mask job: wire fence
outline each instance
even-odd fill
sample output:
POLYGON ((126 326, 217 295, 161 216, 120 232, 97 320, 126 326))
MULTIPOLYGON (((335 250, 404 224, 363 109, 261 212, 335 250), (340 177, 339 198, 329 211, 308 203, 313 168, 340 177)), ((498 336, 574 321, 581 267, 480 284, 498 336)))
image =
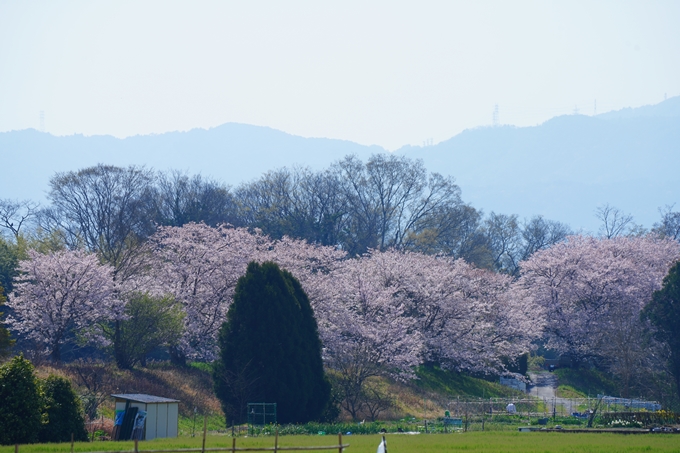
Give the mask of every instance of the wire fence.
POLYGON ((599 395, 597 398, 561 398, 557 397, 549 398, 530 397, 524 398, 460 398, 441 404, 448 410, 452 417, 460 418, 469 415, 485 415, 490 416, 511 414, 515 415, 563 417, 568 416, 581 416, 597 409, 598 413, 616 412, 653 412, 661 409, 661 405, 655 402, 631 399, 616 398, 599 395))
MULTIPOLYGON (((279 438, 279 434, 276 430, 273 447, 237 447, 237 437, 232 437, 232 447, 206 448, 207 431, 206 426, 206 422, 204 419, 204 424, 202 444, 202 448, 163 449, 139 449, 139 441, 135 439, 133 450, 96 451, 87 453, 125 453, 129 452, 134 453, 186 453, 229 452, 251 451, 262 452, 305 451, 313 451, 336 450, 341 453, 351 445, 342 443, 342 433, 338 433, 338 441, 337 445, 314 446, 279 446, 278 442, 279 438)), ((74 453, 74 437, 71 433, 70 453, 74 453)), ((20 453, 20 444, 15 444, 15 453, 20 453)))

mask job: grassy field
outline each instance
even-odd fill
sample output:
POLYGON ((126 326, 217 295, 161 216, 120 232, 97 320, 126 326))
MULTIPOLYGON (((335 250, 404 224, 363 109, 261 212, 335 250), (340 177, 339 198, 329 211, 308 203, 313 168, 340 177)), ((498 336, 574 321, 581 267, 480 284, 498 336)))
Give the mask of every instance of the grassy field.
MULTIPOLYGON (((616 383, 612 381, 611 377, 600 371, 583 369, 560 368, 554 371, 558 377, 560 386, 563 390, 578 395, 595 397, 598 393, 610 395, 618 395, 619 392, 616 383)), ((564 395, 559 395, 565 397, 571 397, 564 395)), ((579 396, 570 396, 573 397, 581 397, 579 396)))
MULTIPOLYGON (((626 452, 680 452, 680 435, 664 434, 623 435, 619 434, 594 434, 491 432, 471 432, 473 433, 404 435, 387 434, 388 449, 389 453, 440 453, 457 451, 499 453, 511 452, 542 453, 550 452, 561 453, 581 452, 585 453, 626 452)), ((201 438, 179 438, 140 442, 139 449, 143 450, 179 448, 201 448, 201 438)), ((348 453, 374 453, 381 439, 380 435, 343 436, 343 443, 349 443, 348 453)), ((280 436, 279 446, 304 446, 333 445, 337 444, 338 436, 280 436)), ((96 451, 129 451, 134 448, 131 442, 76 443, 73 451, 82 453, 96 451)), ((71 445, 67 444, 40 444, 21 446, 20 453, 68 453, 71 445)), ((237 447, 273 447, 274 438, 270 436, 254 438, 237 438, 237 447)), ((206 444, 206 448, 231 447, 231 438, 224 436, 210 436, 206 444)), ((0 453, 14 453, 14 446, 2 446, 0 453)))
POLYGON ((509 397, 519 395, 519 392, 501 385, 496 382, 492 382, 458 373, 450 371, 443 370, 437 367, 429 366, 420 366, 416 372, 418 379, 412 384, 422 390, 435 392, 447 395, 449 397, 460 395, 460 396, 477 397, 509 397))

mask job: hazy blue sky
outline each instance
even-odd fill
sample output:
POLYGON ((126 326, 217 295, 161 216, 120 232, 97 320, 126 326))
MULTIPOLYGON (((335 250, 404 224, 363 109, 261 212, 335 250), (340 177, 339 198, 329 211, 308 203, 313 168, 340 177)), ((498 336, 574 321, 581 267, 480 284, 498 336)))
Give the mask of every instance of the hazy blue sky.
POLYGON ((44 110, 46 131, 58 135, 78 133, 123 136, 212 127, 229 121, 268 126, 298 135, 345 139, 394 149, 405 144, 420 144, 431 137, 437 143, 467 128, 491 123, 494 104, 499 104, 501 123, 529 126, 578 107, 581 113, 592 114, 596 99, 598 112, 659 102, 680 92, 680 1, 511 1, 483 2, 257 1, 115 1, 88 2, 64 1, 0 1, 0 131, 39 127, 39 113, 44 110))

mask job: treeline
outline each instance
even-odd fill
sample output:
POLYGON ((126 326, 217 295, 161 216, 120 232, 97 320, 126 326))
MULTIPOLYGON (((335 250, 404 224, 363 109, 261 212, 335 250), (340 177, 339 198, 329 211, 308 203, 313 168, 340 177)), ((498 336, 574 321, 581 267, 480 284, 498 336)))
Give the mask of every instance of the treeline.
MULTIPOLYGON (((660 361, 648 361, 647 352, 662 347, 641 340, 647 326, 639 316, 678 254, 680 214, 667 207, 650 235, 630 217, 609 205, 597 210, 602 225, 599 238, 575 236, 567 225, 538 216, 521 221, 516 215, 484 213, 463 202, 454 180, 425 170, 421 162, 393 155, 374 155, 365 163, 350 155, 321 173, 299 168, 277 170, 233 189, 217 181, 178 172, 164 173, 137 167, 122 168, 102 165, 54 175, 48 190, 49 205, 5 200, 0 203, 0 224, 8 235, 0 240, 0 284, 10 296, 11 328, 25 343, 21 346, 60 361, 64 348, 85 344, 113 357, 122 369, 142 364, 156 347, 165 346, 176 363, 189 359, 214 360, 218 331, 230 306, 236 282, 251 261, 274 261, 300 279, 312 302, 325 350, 325 365, 335 371, 345 409, 356 418, 363 410, 373 377, 383 375, 410 378, 414 366, 428 361, 452 369, 491 374, 512 372, 520 357, 542 343, 587 364, 602 366, 621 376, 622 390, 627 394, 641 378, 634 363, 658 369, 660 361), (49 323, 43 313, 56 312, 49 323)), ((12 346, 0 328, 0 352, 12 346)))
POLYGON ((81 247, 100 253, 108 263, 124 262, 129 244, 142 241, 154 232, 157 226, 181 226, 192 221, 213 226, 225 223, 237 227, 256 228, 274 239, 287 236, 306 240, 311 243, 339 247, 351 256, 363 254, 370 249, 384 250, 391 247, 464 259, 478 267, 516 273, 517 263, 537 251, 563 239, 572 232, 567 225, 538 216, 522 221, 515 215, 484 213, 463 201, 453 178, 427 172, 422 163, 402 156, 381 154, 373 156, 365 163, 350 155, 324 171, 316 172, 303 168, 284 168, 264 174, 261 178, 232 188, 218 181, 179 172, 164 173, 137 167, 122 168, 103 165, 55 175, 50 182, 48 193, 50 205, 43 207, 29 201, 19 202, 4 199, 0 205, 0 225, 16 236, 29 227, 37 226, 42 235, 58 235, 60 240, 69 247, 81 247))
MULTIPOLYGON (((284 168, 264 174, 261 178, 232 188, 219 181, 175 171, 166 173, 138 167, 123 168, 103 165, 55 175, 50 181, 48 195, 50 205, 42 207, 31 201, 0 200, 0 226, 17 238, 29 228, 51 246, 81 247, 100 254, 104 260, 117 267, 129 258, 130 245, 142 242, 160 226, 180 226, 192 222, 215 226, 223 224, 259 230, 275 240, 287 236, 305 240, 313 244, 338 247, 353 257, 372 249, 383 250, 390 248, 461 258, 472 265, 518 276, 518 263, 536 252, 561 241, 573 232, 568 225, 538 216, 520 220, 517 215, 491 212, 486 214, 462 200, 460 190, 453 178, 427 172, 422 162, 395 155, 376 154, 365 163, 351 155, 317 173, 301 167, 284 168)), ((602 222, 601 234, 606 237, 645 233, 644 228, 634 224, 633 218, 612 207, 602 206, 596 213, 602 222)), ((680 213, 667 206, 654 230, 674 239, 680 238, 680 213)), ((11 290, 11 278, 4 274, 0 280, 6 289, 11 290)))

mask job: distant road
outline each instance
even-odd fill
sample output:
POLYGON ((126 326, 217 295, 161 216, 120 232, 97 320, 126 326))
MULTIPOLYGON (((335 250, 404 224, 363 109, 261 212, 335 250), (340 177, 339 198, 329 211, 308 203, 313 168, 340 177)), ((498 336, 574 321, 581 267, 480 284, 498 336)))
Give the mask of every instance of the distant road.
POLYGON ((555 374, 547 372, 529 373, 529 376, 534 385, 527 386, 527 394, 541 398, 552 408, 553 401, 557 407, 557 411, 561 414, 568 415, 574 412, 581 412, 584 408, 579 408, 579 404, 583 404, 583 400, 556 397, 556 390, 558 386, 558 378, 555 374))

